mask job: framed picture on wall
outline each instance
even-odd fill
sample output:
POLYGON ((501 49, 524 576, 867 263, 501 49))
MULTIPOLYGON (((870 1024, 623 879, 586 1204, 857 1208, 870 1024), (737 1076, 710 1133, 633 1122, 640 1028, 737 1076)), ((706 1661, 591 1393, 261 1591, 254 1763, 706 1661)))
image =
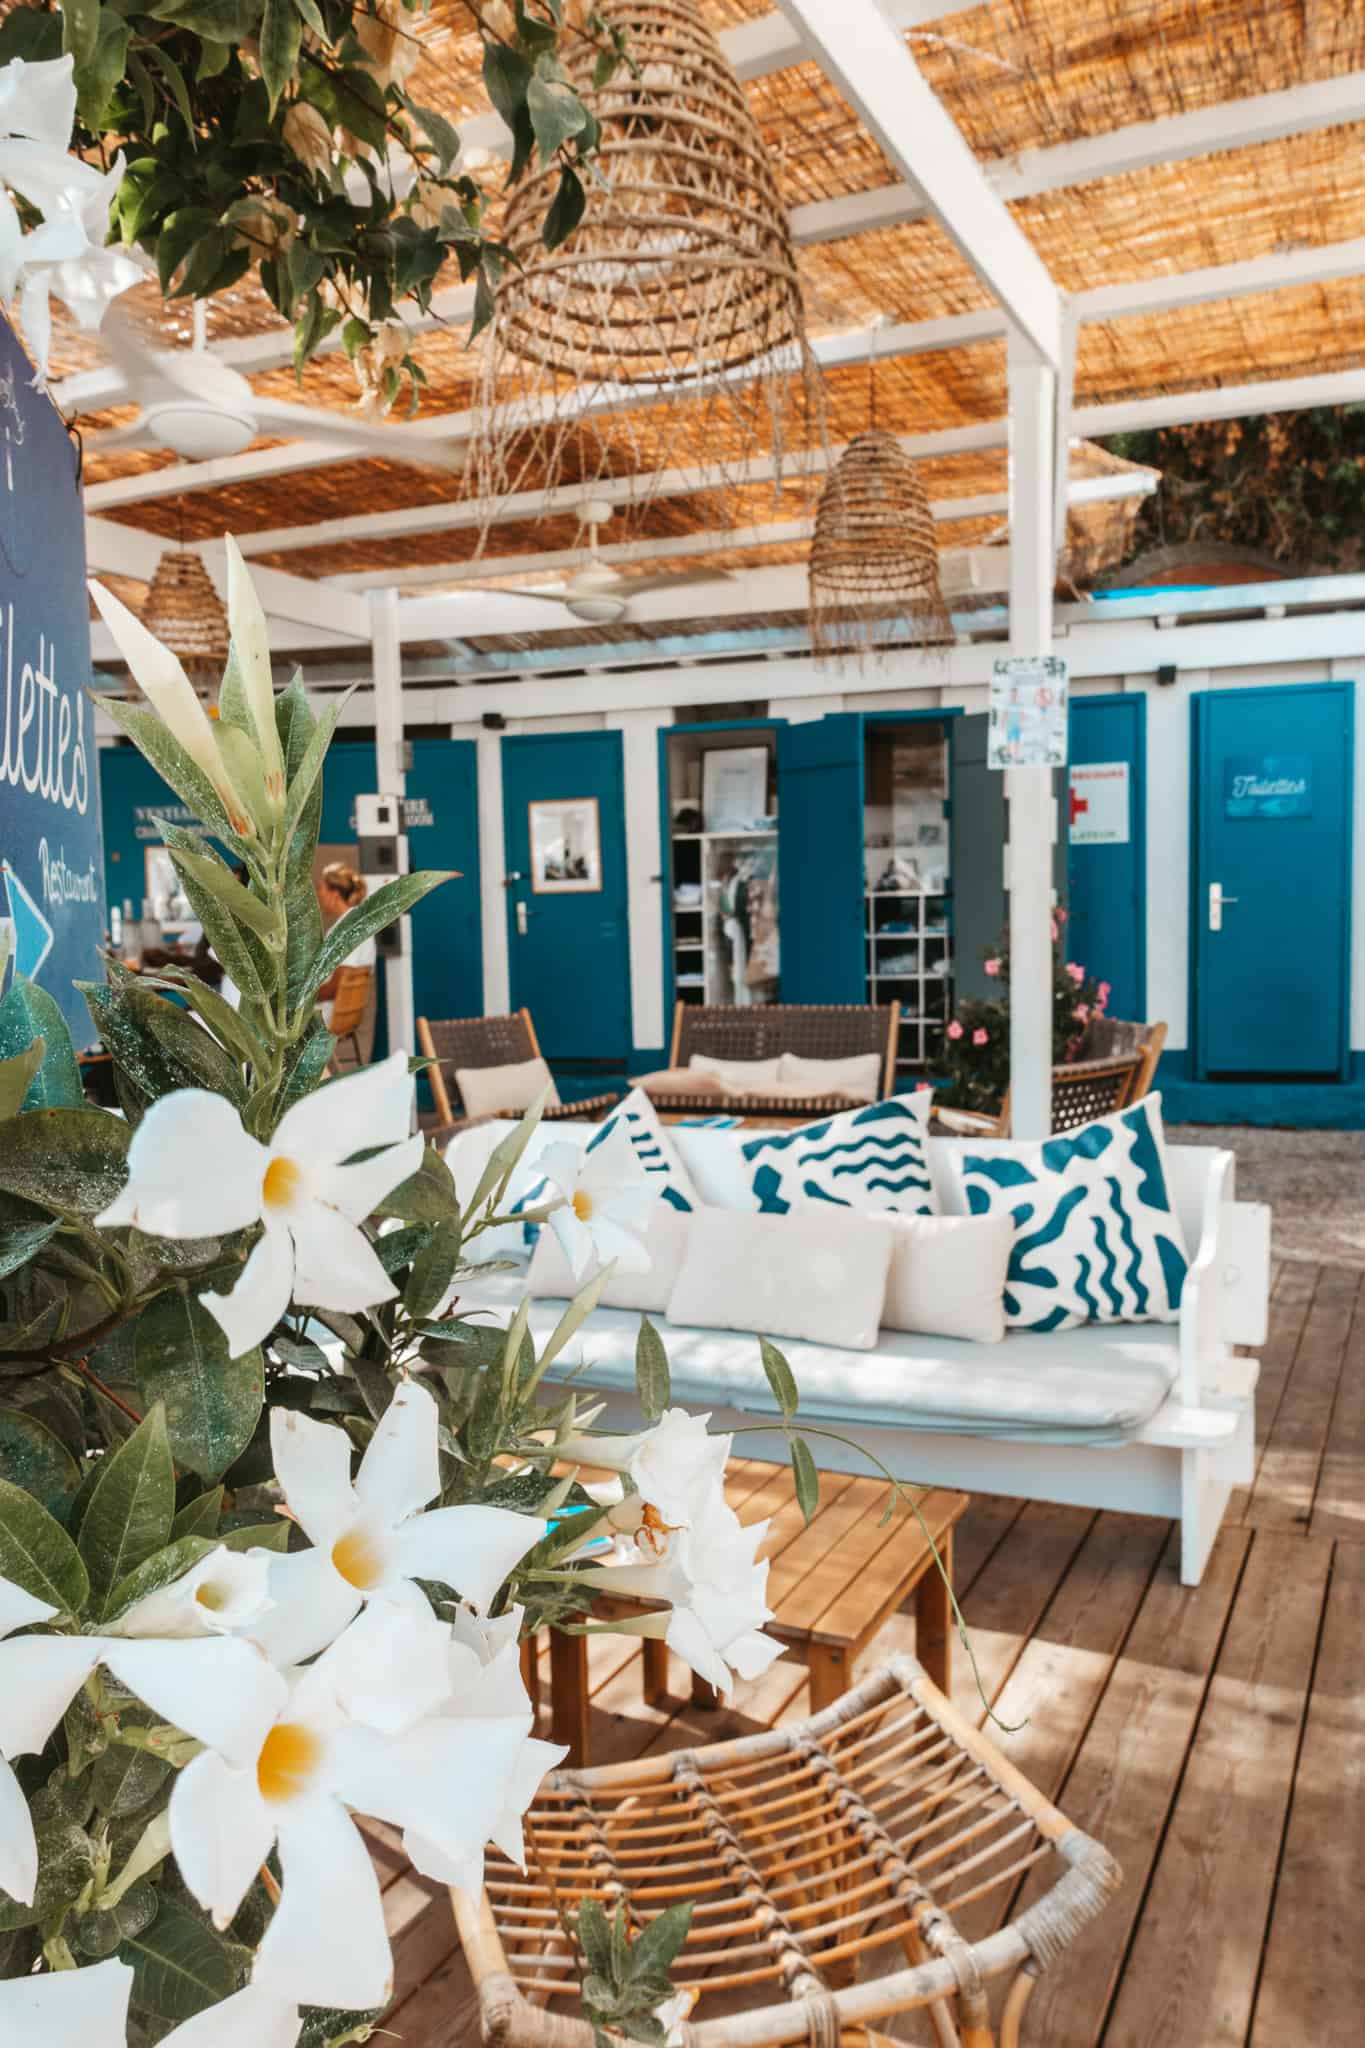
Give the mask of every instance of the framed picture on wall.
POLYGON ((588 893, 602 890, 600 824, 596 797, 530 802, 529 807, 529 834, 532 890, 536 893, 588 893))
POLYGON ((705 756, 703 764, 703 803, 704 829, 709 832, 729 832, 756 829, 765 815, 769 756, 767 747, 712 748, 705 756))

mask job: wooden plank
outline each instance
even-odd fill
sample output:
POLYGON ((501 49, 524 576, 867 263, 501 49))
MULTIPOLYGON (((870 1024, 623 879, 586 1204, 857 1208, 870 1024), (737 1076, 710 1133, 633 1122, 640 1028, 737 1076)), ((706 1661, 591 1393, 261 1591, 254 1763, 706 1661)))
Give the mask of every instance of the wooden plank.
POLYGON ((1314 1538, 1365 1542, 1365 1415, 1365 1290, 1357 1298, 1315 1496, 1310 1527, 1314 1538))
MULTIPOLYGON (((1091 1511, 1042 1503, 1028 1503, 1008 1543, 997 1551, 960 1604, 987 1700, 997 1698, 1096 1519, 1091 1511)), ((970 1659, 960 1648, 954 1662, 954 1702, 979 1725, 985 1717, 970 1659)), ((864 1676, 887 1652, 894 1632, 909 1648, 914 1626, 909 1617, 892 1616, 859 1659, 856 1676, 864 1676)))
MULTIPOLYGON (((471 2048, 481 2039, 477 1998, 462 1951, 457 1945, 431 1976, 383 2021, 385 2040, 391 2035, 405 2048, 471 2048)), ((450 1914, 449 1900, 445 1901, 445 1911, 450 1914)))
MULTIPOLYGON (((801 1582, 788 1601, 769 1600, 785 1624, 832 1643, 857 1642, 908 1594, 924 1569, 937 1569, 920 1520, 906 1508, 883 1526, 886 1491, 880 1487, 866 1514, 855 1530, 848 1554, 830 1553, 801 1582)), ((918 1511, 937 1545, 967 1506, 967 1495, 937 1489, 922 1498, 918 1511)))
POLYGON ((1256 1529, 1305 1528, 1309 1520, 1343 1362, 1346 1339, 1363 1275, 1339 1268, 1323 1268, 1294 1364, 1292 1398, 1283 1401, 1267 1445, 1245 1519, 1256 1529))
MULTIPOLYGON (((1276 1421, 1298 1349, 1317 1282, 1319 1268, 1303 1262, 1284 1261, 1271 1296, 1267 1340, 1259 1353, 1260 1370, 1255 1399, 1255 1461, 1258 1474, 1266 1445, 1276 1421)), ((1250 1487, 1237 1489, 1230 1498, 1225 1520, 1243 1521, 1252 1495, 1250 1487)))
MULTIPOLYGON (((1331 1554, 1330 1547, 1307 1539, 1257 1531, 1105 2038, 1105 2048, 1244 2048, 1277 1867, 1331 1554)), ((1307 2039, 1299 2030, 1285 2039, 1307 2039)))
POLYGON ((955 1531, 957 1589, 960 1600, 967 1592, 998 1546, 1007 1539, 1023 1511, 1024 1503, 1008 1497, 973 1494, 969 1509, 955 1531))
POLYGON ((1365 1813, 1365 1547, 1342 1543, 1336 1548, 1320 1647, 1310 1697, 1266 1954, 1257 1999, 1249 2048, 1281 2048, 1291 2042, 1346 2043, 1359 2039, 1365 2000, 1365 1945, 1359 1940, 1365 1813))
MULTIPOLYGON (((1248 1530, 1226 1527, 1220 1532, 1200 1587, 1192 1591, 1178 1583, 1179 1532, 1174 1530, 1057 1802, 1074 1824, 1104 1843, 1123 1868, 1123 1884, 1118 1896, 1042 1979, 1029 2007, 1029 2037, 1052 2048, 1094 2048, 1143 1899, 1251 1539, 1248 1530)), ((1012 1909, 1015 1913, 1048 1886, 1050 1874, 1031 1884, 1012 1909)))

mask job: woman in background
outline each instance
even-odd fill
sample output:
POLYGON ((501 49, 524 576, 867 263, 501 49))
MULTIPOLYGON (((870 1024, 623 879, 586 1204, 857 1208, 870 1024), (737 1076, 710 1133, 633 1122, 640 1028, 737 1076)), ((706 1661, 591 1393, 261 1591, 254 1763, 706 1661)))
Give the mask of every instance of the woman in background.
MULTIPOLYGON (((365 899, 367 891, 364 879, 345 862, 330 862, 323 870, 316 889, 325 926, 329 926, 365 899)), ((377 957, 375 939, 371 936, 361 941, 343 963, 342 967, 363 967, 373 969, 377 957)), ((333 1001, 342 969, 338 967, 317 991, 317 1000, 325 1023, 330 1027, 333 1001)))

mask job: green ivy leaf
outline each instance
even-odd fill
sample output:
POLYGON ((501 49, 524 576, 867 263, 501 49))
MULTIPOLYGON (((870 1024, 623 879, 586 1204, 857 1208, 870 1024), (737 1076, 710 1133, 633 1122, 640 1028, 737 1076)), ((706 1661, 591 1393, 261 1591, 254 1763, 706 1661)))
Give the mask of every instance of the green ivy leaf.
POLYGON ((74 1543, 57 1521, 27 1490, 0 1478, 0 1575, 62 1612, 78 1616, 84 1611, 89 1594, 88 1573, 74 1543))
POLYGON ((23 1114, 6 1125, 4 1144, 0 1148, 0 1189, 60 1214, 90 1216, 107 1207, 122 1189, 131 1130, 123 1119, 99 1109, 56 1108, 23 1114))
POLYGON ((113 8, 96 8, 97 28, 93 44, 84 60, 75 64, 79 119, 91 128, 100 129, 111 98, 125 73, 131 29, 113 8))
POLYGON ((301 45, 303 22, 293 0, 266 0, 259 41, 261 74, 267 87, 270 113, 274 114, 279 98, 297 70, 301 45))
POLYGON ((167 1546, 174 1517, 175 1480, 163 1409, 158 1406, 105 1462, 84 1513, 79 1536, 79 1550, 89 1575, 93 1602, 101 1611, 110 1594, 144 1559, 167 1546))
POLYGON ((562 168, 556 195, 546 215, 542 230, 542 239, 546 248, 551 250, 561 245, 578 226, 586 209, 586 193, 582 181, 572 166, 566 165, 562 168))
POLYGON ((492 104, 509 129, 515 130, 519 116, 523 115, 532 76, 531 67, 524 57, 504 44, 490 41, 485 46, 483 64, 483 80, 492 104))
POLYGON ((149 44, 147 56, 160 72, 167 90, 184 124, 192 145, 196 143, 195 121, 185 80, 179 66, 167 51, 158 44, 149 44))
POLYGON ((59 1522, 65 1523, 81 1484, 82 1474, 75 1458, 57 1435, 37 1417, 23 1411, 0 1409, 0 1476, 31 1495, 59 1522))
POLYGON ((460 140, 457 128, 436 110, 420 105, 409 99, 406 104, 437 153, 439 175, 444 177, 460 153, 460 140))
POLYGON ((531 76, 526 89, 526 103, 543 163, 548 163, 563 145, 581 132, 587 123, 587 111, 575 94, 567 88, 537 76, 531 76))
POLYGON ((671 1377, 666 1351, 662 1340, 646 1314, 642 1316, 636 1345, 635 1364, 637 1393, 643 1419, 648 1423, 656 1422, 670 1403, 671 1377))
POLYGON ((171 1454, 179 1464, 207 1479, 216 1479, 234 1462, 252 1438, 261 1412, 264 1389, 262 1354, 258 1348, 233 1361, 229 1358, 227 1338, 211 1314, 189 1292, 165 1292, 145 1310, 136 1324, 135 1365, 138 1387, 145 1405, 163 1404, 171 1454))
POLYGON ((250 1951, 217 1934, 206 1921, 163 1889, 157 1918, 141 1934, 123 1943, 118 1953, 134 1970, 132 2001, 134 2008, 164 2021, 180 2022, 222 2001, 240 1988, 251 1959, 250 1951))

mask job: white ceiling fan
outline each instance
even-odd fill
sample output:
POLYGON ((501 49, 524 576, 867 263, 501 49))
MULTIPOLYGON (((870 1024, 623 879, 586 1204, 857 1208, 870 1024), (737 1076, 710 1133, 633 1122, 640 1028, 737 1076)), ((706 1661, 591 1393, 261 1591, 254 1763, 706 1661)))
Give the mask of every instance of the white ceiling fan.
MULTIPOLYGON (((658 575, 645 578, 630 577, 600 556, 599 529, 611 520, 614 509, 608 500, 587 498, 578 508, 578 517, 584 530, 588 560, 559 582, 515 588, 476 584, 463 587, 487 592, 489 596, 510 596, 560 605, 582 622, 595 625, 614 625, 626 615, 632 599, 645 592, 665 588, 675 590, 729 578, 733 572, 713 569, 678 575, 658 575)), ((496 574, 496 557, 486 561, 487 573, 496 574)))
POLYGON ((193 345, 189 349, 161 350, 150 347, 115 305, 107 314, 100 330, 100 340, 126 383, 128 398, 141 406, 138 418, 127 425, 86 436, 85 447, 90 454, 159 446, 191 462, 236 455, 265 433, 292 440, 324 441, 353 449, 357 456, 383 458, 421 466, 462 470, 465 454, 455 446, 334 411, 265 397, 207 347, 203 302, 194 303, 193 345))

